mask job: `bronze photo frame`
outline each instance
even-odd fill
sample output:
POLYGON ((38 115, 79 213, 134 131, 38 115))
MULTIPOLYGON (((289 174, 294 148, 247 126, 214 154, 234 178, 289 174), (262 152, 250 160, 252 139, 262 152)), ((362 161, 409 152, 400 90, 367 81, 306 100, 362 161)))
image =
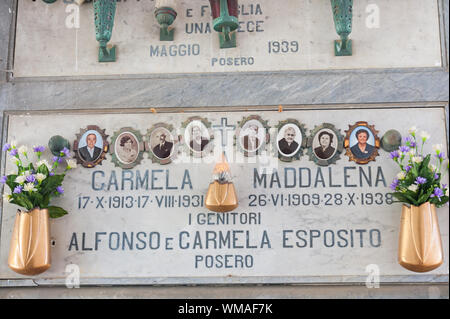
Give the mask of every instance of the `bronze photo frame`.
POLYGON ((370 125, 364 121, 358 121, 353 125, 349 125, 349 129, 346 131, 346 136, 344 142, 344 146, 346 149, 346 154, 349 158, 349 161, 353 161, 359 164, 366 164, 371 161, 375 161, 375 158, 379 155, 378 150, 380 147, 380 138, 376 135, 380 132, 374 129, 374 125, 370 125), (366 133, 365 143, 361 145, 365 145, 365 149, 362 149, 358 146, 360 145, 358 137, 356 135, 363 137, 363 132, 367 132, 366 133))
POLYGON ((309 159, 320 166, 328 166, 337 162, 340 158, 340 156, 344 148, 344 135, 333 125, 329 123, 323 123, 323 124, 316 126, 310 133, 307 144, 308 144, 308 151, 309 159))
POLYGON ((96 125, 89 125, 84 129, 80 129, 80 133, 76 135, 76 139, 73 144, 73 150, 78 163, 87 168, 91 168, 96 166, 100 164, 106 158, 106 154, 109 148, 109 144, 107 140, 108 135, 105 134, 105 129, 102 129, 96 125), (89 147, 89 145, 93 145, 93 147, 89 147))
POLYGON ((110 153, 112 153, 112 161, 116 167, 120 167, 124 169, 128 169, 132 168, 141 163, 145 149, 143 138, 140 132, 130 127, 124 127, 114 133, 111 139, 110 153))

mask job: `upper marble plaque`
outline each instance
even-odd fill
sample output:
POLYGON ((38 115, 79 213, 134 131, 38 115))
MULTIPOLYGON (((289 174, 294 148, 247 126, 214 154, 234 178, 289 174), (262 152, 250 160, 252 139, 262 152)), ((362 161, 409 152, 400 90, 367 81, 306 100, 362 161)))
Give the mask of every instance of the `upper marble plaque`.
POLYGON ((353 56, 336 57, 334 53, 334 40, 340 39, 335 29, 330 1, 292 0, 277 1, 263 0, 255 1, 239 0, 239 28, 237 32, 237 48, 220 50, 218 35, 213 29, 209 2, 205 0, 189 1, 177 1, 177 17, 173 25, 175 32, 174 41, 159 41, 159 26, 154 16, 155 1, 121 1, 117 3, 114 27, 110 44, 116 46, 117 61, 112 63, 98 63, 98 44, 95 37, 93 4, 88 3, 78 6, 71 0, 60 0, 50 6, 41 1, 29 1, 19 0, 18 7, 14 77, 52 76, 123 75, 236 72, 349 69, 440 67, 442 64, 438 4, 436 0, 381 0, 377 1, 365 0, 355 1, 353 11, 353 29, 350 37, 353 42, 353 56))

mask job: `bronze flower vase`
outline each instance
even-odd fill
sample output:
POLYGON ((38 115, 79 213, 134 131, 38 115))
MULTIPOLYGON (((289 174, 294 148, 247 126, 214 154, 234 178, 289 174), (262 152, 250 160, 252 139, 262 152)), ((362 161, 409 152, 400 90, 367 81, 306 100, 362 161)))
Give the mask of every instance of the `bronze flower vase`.
POLYGON ((10 247, 10 251, 8 260, 8 264, 11 269, 16 272, 23 275, 36 275, 42 273, 51 267, 50 231, 49 222, 49 213, 47 209, 34 208, 33 210, 26 212, 19 210, 17 211, 10 247))
POLYGON ((400 229, 398 255, 398 260, 399 264, 410 271, 419 272, 427 272, 437 268, 443 263, 443 249, 435 205, 427 202, 419 206, 410 206, 403 205, 400 229))

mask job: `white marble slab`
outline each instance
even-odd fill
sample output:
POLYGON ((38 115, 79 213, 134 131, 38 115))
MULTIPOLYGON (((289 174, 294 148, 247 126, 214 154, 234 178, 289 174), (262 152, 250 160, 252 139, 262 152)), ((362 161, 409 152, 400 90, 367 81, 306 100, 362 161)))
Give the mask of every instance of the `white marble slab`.
POLYGON ((14 77, 150 74, 236 72, 349 69, 438 67, 442 66, 438 6, 436 0, 365 0, 355 1, 354 8, 353 30, 350 37, 353 41, 353 57, 334 57, 333 41, 338 39, 334 26, 330 2, 323 0, 313 0, 259 1, 241 0, 240 31, 237 36, 238 47, 234 49, 219 49, 218 35, 211 27, 209 1, 178 1, 178 17, 175 22, 175 42, 159 42, 159 27, 154 17, 154 1, 120 1, 117 6, 114 28, 110 45, 117 45, 117 61, 113 63, 97 63, 98 44, 95 38, 92 4, 88 3, 79 6, 59 1, 51 5, 38 1, 19 0, 15 54, 14 77), (280 53, 275 42, 281 43, 280 53))
MULTIPOLYGON (((239 206, 233 214, 229 212, 230 224, 205 224, 209 211, 203 207, 180 207, 180 195, 183 203, 196 201, 195 196, 205 196, 214 166, 211 156, 204 162, 194 161, 162 165, 152 162, 146 154, 140 165, 125 173, 125 177, 149 174, 149 189, 138 189, 125 179, 122 191, 122 169, 112 164, 110 154, 102 165, 91 169, 79 168, 69 173, 64 183, 65 195, 54 202, 70 211, 67 216, 51 221, 51 236, 55 243, 52 249, 52 268, 35 279, 49 282, 65 278, 68 265, 75 264, 79 267, 82 280, 116 279, 123 283, 142 280, 148 282, 155 278, 160 282, 174 280, 178 283, 189 282, 209 283, 234 278, 234 282, 250 282, 256 278, 262 282, 343 282, 358 278, 361 283, 377 267, 379 275, 393 282, 411 280, 420 275, 406 270, 397 263, 398 236, 401 208, 400 204, 387 205, 385 200, 389 185, 398 171, 386 152, 381 150, 375 161, 361 167, 365 173, 372 172, 372 187, 365 182, 360 186, 359 166, 343 155, 335 165, 321 168, 325 185, 320 182, 314 185, 320 169, 305 154, 297 161, 284 163, 277 160, 270 162, 279 172, 281 188, 275 181, 271 189, 268 176, 268 186, 255 185, 254 168, 261 168, 262 163, 243 162, 242 157, 229 155, 231 170, 239 199, 239 206), (284 187, 284 172, 311 171, 312 185, 300 188, 300 182, 293 188, 284 187), (110 202, 123 196, 132 196, 131 208, 109 208, 110 202), (228 259, 230 267, 211 266, 204 261, 219 255, 228 259), (218 248, 220 232, 224 236, 236 236, 235 246, 218 248), (302 205, 288 205, 288 197, 300 193, 302 205), (136 207, 138 199, 149 195, 149 201, 144 208, 136 207), (320 197, 320 204, 308 203, 314 194, 320 197), (108 189, 112 174, 116 174, 118 191, 114 183, 108 189), (380 170, 387 185, 375 181, 380 170), (124 234, 129 238, 134 237, 132 245, 123 242, 124 234), (364 194, 372 194, 379 203, 369 201, 364 194), (191 181, 182 189, 182 180, 186 181, 186 170, 191 181), (103 208, 97 208, 97 197, 102 198, 103 208), (173 198, 173 205, 165 205, 165 198, 173 198), (355 205, 349 203, 350 194, 354 194, 355 205), (206 236, 216 237, 206 246, 206 236), (250 216, 256 217, 256 223, 248 224, 250 216), (285 198, 282 206, 280 200, 275 203, 277 196, 285 198), (236 267, 236 258, 247 262, 243 267, 238 260, 236 267), (326 205, 327 199, 332 197, 331 205, 326 205), (298 230, 302 239, 295 238, 298 230), (344 186, 346 173, 348 186, 344 186), (342 197, 342 204, 335 200, 342 197)), ((366 120, 378 130, 380 138, 388 129, 396 128, 405 135, 409 126, 416 125, 433 134, 426 151, 430 152, 432 144, 441 143, 446 147, 445 116, 443 108, 404 108, 397 109, 296 110, 249 112, 202 112, 201 116, 206 118, 214 125, 220 125, 224 117, 229 125, 237 125, 246 115, 259 114, 273 128, 282 120, 293 118, 306 125, 307 136, 315 126, 325 122, 333 123, 342 132, 357 121, 366 120)), ((45 144, 51 136, 60 134, 72 142, 81 128, 91 124, 100 125, 110 137, 121 127, 132 126, 143 134, 156 123, 167 122, 179 129, 187 118, 199 113, 145 113, 133 114, 125 110, 119 113, 54 113, 11 115, 8 122, 8 140, 15 140, 20 144, 45 144)), ((7 259, 16 206, 4 203, 1 230, 0 255, 0 279, 17 279, 24 278, 7 268, 7 259)), ((437 210, 445 253, 449 246, 448 207, 437 210)), ((426 275, 448 275, 448 255, 444 264, 426 275)), ((10 172, 14 167, 8 160, 4 172, 10 172)), ((209 215, 212 223, 217 217, 216 213, 209 215)))

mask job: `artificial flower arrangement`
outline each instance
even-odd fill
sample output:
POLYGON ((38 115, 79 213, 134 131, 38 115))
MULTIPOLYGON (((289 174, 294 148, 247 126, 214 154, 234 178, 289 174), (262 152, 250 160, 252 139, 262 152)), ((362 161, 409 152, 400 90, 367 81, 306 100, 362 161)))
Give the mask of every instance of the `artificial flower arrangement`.
POLYGON ((399 149, 390 153, 390 157, 399 165, 401 171, 397 175, 390 186, 393 191, 393 196, 401 202, 415 206, 419 206, 424 203, 429 202, 437 207, 441 207, 449 201, 449 192, 448 185, 441 183, 443 166, 445 155, 442 151, 442 144, 433 145, 435 164, 430 163, 432 159, 432 154, 423 155, 423 149, 424 145, 430 136, 427 132, 421 131, 420 137, 416 137, 417 131, 417 127, 413 127, 408 130, 410 135, 404 139, 405 145, 400 146, 399 149))
POLYGON ((40 158, 45 150, 44 146, 35 146, 30 153, 27 146, 17 147, 15 142, 3 145, 3 151, 8 152, 12 162, 17 166, 17 171, 0 178, 0 183, 5 184, 10 188, 11 194, 4 193, 3 197, 4 201, 15 204, 25 209, 17 211, 10 244, 10 250, 8 260, 8 266, 17 273, 28 276, 40 274, 51 267, 50 225, 49 218, 57 218, 66 215, 67 211, 60 207, 50 205, 51 199, 65 193, 62 185, 66 172, 76 167, 76 161, 70 158, 70 151, 65 147, 53 158, 52 165, 46 160, 40 158), (57 173, 58 168, 66 160, 67 165, 62 173, 57 173))
POLYGON ((62 195, 64 192, 62 185, 66 172, 77 167, 76 160, 70 158, 70 152, 66 147, 60 151, 59 156, 54 156, 51 164, 46 160, 41 158, 42 154, 45 150, 45 146, 36 146, 31 150, 36 156, 30 156, 28 147, 24 146, 17 147, 15 142, 4 144, 3 150, 11 156, 11 160, 17 167, 17 173, 12 173, 0 178, 0 183, 9 186, 11 194, 4 193, 3 196, 4 201, 12 203, 24 208, 29 211, 35 208, 46 209, 48 210, 50 218, 57 218, 66 215, 67 211, 60 207, 49 205, 52 198, 62 195), (56 173, 58 167, 66 160, 67 165, 63 172, 59 174, 56 173), (32 162, 30 157, 35 157, 36 162, 32 162))
POLYGON ((442 151, 442 144, 433 145, 434 154, 424 155, 423 148, 430 135, 423 131, 417 136, 417 127, 412 127, 409 131, 410 136, 404 139, 405 143, 397 150, 390 153, 390 157, 399 165, 400 171, 392 183, 393 196, 399 201, 403 203, 400 224, 398 251, 398 264, 411 271, 418 272, 428 272, 442 265, 444 260, 444 254, 438 219, 435 207, 441 207, 449 202, 449 192, 447 184, 441 184, 445 155, 442 151), (433 158, 436 164, 430 163, 433 158))

